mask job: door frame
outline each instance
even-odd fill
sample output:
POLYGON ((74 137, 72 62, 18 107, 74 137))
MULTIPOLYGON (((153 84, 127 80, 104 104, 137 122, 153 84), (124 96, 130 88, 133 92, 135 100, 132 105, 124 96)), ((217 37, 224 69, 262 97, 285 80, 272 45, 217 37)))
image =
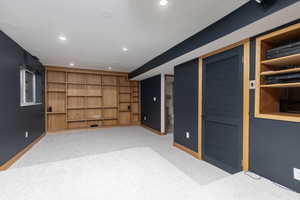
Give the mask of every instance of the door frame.
POLYGON ((242 143, 243 148, 242 157, 242 167, 244 171, 249 171, 249 103, 250 93, 249 89, 250 57, 250 38, 245 40, 241 41, 225 47, 199 57, 199 69, 198 94, 198 149, 198 153, 201 160, 203 160, 203 149, 202 151, 203 142, 202 124, 203 116, 203 71, 202 73, 203 67, 203 60, 208 57, 221 53, 239 46, 243 46, 244 51, 243 56, 243 139, 242 143))

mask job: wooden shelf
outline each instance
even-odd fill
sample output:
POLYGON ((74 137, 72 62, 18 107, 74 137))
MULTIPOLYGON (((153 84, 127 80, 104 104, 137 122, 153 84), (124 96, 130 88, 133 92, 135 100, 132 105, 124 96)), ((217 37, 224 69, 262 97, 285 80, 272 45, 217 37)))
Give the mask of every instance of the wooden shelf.
POLYGON ((56 91, 50 90, 49 92, 49 90, 46 92, 51 93, 66 93, 66 91, 56 91))
POLYGON ((131 113, 134 115, 140 115, 142 113, 131 113))
POLYGON ((262 88, 287 88, 296 87, 300 87, 300 83, 284 83, 282 84, 275 84, 265 85, 261 85, 262 88))
POLYGON ((266 71, 261 73, 261 75, 270 75, 285 74, 299 72, 300 72, 300 68, 294 68, 292 69, 281 70, 275 71, 266 71))
POLYGON ((51 115, 62 114, 66 114, 66 112, 47 112, 47 114, 51 115))
POLYGON ((86 85, 86 83, 81 83, 71 82, 67 82, 67 84, 74 85, 86 85))
POLYGON ((101 85, 104 87, 118 87, 118 85, 101 85))
POLYGON ((262 61, 261 63, 264 64, 272 66, 277 66, 294 65, 299 65, 300 63, 300 54, 294 54, 296 55, 292 55, 278 58, 267 60, 262 61))
POLYGON ((74 85, 86 85, 97 86, 101 86, 101 84, 99 84, 93 83, 95 84, 91 83, 79 83, 71 82, 67 82, 67 84, 74 85))
POLYGON ((87 108, 84 107, 69 107, 71 108, 67 108, 67 110, 83 110, 87 108))
POLYGON ((91 70, 82 70, 70 68, 58 68, 46 66, 45 87, 45 91, 46 111, 45 115, 46 121, 46 130, 51 132, 55 131, 77 129, 87 128, 92 125, 96 124, 100 127, 109 127, 127 125, 134 125, 140 123, 140 117, 131 113, 134 112, 139 112, 140 108, 139 105, 132 104, 133 110, 126 110, 131 101, 135 101, 138 99, 132 97, 139 95, 138 81, 132 81, 128 80, 128 74, 126 73, 111 72, 91 70), (65 111, 63 112, 55 112, 47 113, 47 108, 51 107, 53 111, 65 111), (120 101, 128 104, 120 104, 120 101))
POLYGON ((259 118, 269 119, 285 121, 296 122, 300 122, 300 114, 289 113, 285 113, 276 112, 272 113, 262 113, 255 116, 259 118))
POLYGON ((49 81, 46 83, 51 84, 66 84, 66 82, 53 81, 49 81))
POLYGON ((68 97, 102 97, 102 95, 68 95, 68 97))
POLYGON ((300 29, 300 23, 299 23, 265 35, 256 38, 256 82, 257 86, 255 90, 255 117, 260 118, 285 121, 300 122, 300 114, 296 114, 284 112, 279 112, 282 110, 280 105, 282 99, 289 101, 299 97, 296 92, 293 96, 285 95, 293 88, 300 88, 300 82, 288 83, 266 84, 260 84, 264 82, 265 76, 272 75, 295 73, 300 72, 300 58, 300 53, 296 54, 272 59, 264 60, 267 56, 268 51, 270 50, 300 39, 299 33, 300 29), (297 68, 284 69, 280 70, 280 67, 285 67, 287 66, 292 66, 299 67, 297 68))
POLYGON ((118 103, 132 103, 129 101, 121 101, 118 103))

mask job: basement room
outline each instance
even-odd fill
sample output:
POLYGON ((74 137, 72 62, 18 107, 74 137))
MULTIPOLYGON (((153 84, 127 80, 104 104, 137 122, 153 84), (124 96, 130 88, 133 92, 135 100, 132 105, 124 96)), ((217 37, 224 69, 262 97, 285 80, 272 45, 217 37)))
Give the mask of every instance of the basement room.
POLYGON ((0 0, 0 106, 0 200, 115 200, 119 199, 132 200, 200 200, 300 200, 300 5, 300 0, 100 0, 46 0, 42 1, 34 0, 19 1, 15 0, 0 0))

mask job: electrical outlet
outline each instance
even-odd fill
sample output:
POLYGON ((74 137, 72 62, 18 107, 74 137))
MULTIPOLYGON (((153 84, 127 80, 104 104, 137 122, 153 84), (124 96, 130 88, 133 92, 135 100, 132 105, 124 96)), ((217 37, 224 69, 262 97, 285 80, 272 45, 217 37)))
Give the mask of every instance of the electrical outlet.
POLYGON ((294 179, 299 180, 300 182, 300 169, 294 168, 294 179))
POLYGON ((189 139, 190 137, 190 133, 188 132, 186 132, 186 138, 189 139))
POLYGON ((25 138, 28 138, 29 136, 29 134, 27 130, 25 133, 25 138))

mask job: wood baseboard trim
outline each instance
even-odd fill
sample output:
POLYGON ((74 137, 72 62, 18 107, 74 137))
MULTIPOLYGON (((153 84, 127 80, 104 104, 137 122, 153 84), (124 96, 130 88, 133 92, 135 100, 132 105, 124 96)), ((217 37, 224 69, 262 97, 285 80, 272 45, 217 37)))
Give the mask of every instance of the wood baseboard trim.
POLYGON ((186 147, 175 142, 174 141, 173 146, 191 155, 197 159, 201 160, 201 154, 197 152, 195 152, 192 150, 186 147))
POLYGON ((22 150, 19 152, 4 164, 1 166, 0 167, 0 171, 3 171, 8 169, 19 159, 27 152, 37 143, 47 134, 44 133, 36 139, 30 144, 22 150))
POLYGON ((158 135, 163 136, 166 134, 164 133, 163 133, 154 129, 142 124, 140 125, 143 129, 144 128, 158 135))
POLYGON ((125 127, 129 127, 140 126, 140 124, 132 124, 130 125, 120 125, 116 126, 116 125, 109 126, 105 126, 93 128, 82 128, 72 129, 68 129, 56 131, 49 131, 45 134, 48 135, 65 134, 66 134, 83 131, 91 131, 105 129, 110 128, 125 127))

